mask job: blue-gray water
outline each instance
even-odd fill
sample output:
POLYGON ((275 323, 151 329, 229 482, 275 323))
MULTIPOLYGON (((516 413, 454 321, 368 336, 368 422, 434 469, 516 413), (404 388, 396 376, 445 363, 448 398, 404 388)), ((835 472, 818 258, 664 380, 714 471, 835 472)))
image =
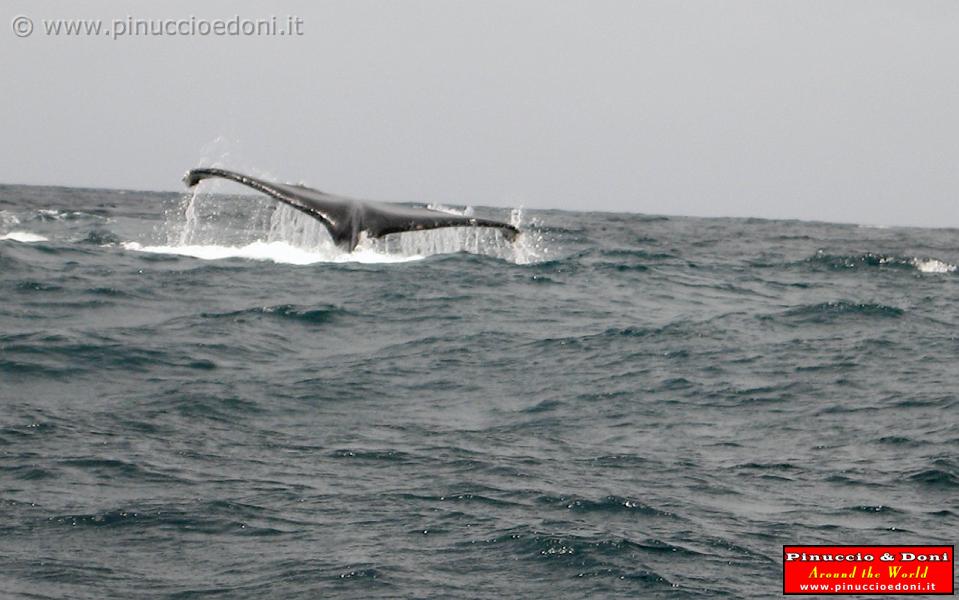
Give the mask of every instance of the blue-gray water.
MULTIPOLYGON (((187 222, 188 202, 177 194, 0 185, 0 589, 14 598, 525 597, 766 598, 780 594, 783 543, 954 543, 959 532, 959 435, 958 420, 959 231, 736 219, 655 218, 638 215, 533 211, 523 215, 527 249, 520 253, 494 240, 462 240, 462 246, 487 254, 444 253, 399 263, 381 248, 366 262, 328 262, 302 241, 318 234, 280 223, 267 202, 213 197, 187 222), (296 235, 305 258, 281 242, 296 235)), ((402 248, 435 246, 434 233, 420 233, 402 248)), ((508 219, 508 210, 478 212, 508 219)))

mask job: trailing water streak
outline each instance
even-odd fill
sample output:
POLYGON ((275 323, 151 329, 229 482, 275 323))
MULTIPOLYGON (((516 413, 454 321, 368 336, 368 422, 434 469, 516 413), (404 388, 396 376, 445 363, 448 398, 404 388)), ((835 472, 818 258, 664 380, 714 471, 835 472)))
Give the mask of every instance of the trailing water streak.
MULTIPOLYGON (((396 262, 440 254, 464 252, 495 257, 518 264, 528 264, 544 260, 548 251, 543 235, 534 227, 527 226, 512 244, 495 230, 490 228, 456 227, 390 234, 378 239, 361 236, 357 248, 351 254, 337 247, 326 228, 315 219, 288 206, 275 204, 253 197, 245 198, 241 209, 226 198, 199 193, 195 187, 189 196, 185 196, 176 213, 167 215, 165 226, 166 245, 126 245, 129 249, 160 252, 161 248, 172 254, 181 254, 208 259, 242 257, 300 264, 319 262, 396 262)), ((519 229, 523 225, 522 210, 511 210, 509 224, 519 229)), ((444 207, 443 212, 467 216, 473 212, 470 208, 460 211, 444 207)))
POLYGON ((377 238, 394 233, 429 230, 450 227, 480 227, 497 229, 511 242, 520 232, 514 225, 495 220, 461 215, 419 207, 357 199, 331 194, 297 184, 280 183, 257 178, 220 168, 200 168, 191 170, 182 179, 190 188, 207 178, 221 178, 239 183, 306 214, 320 222, 329 232, 335 244, 348 251, 352 251, 358 244, 362 235, 377 238))

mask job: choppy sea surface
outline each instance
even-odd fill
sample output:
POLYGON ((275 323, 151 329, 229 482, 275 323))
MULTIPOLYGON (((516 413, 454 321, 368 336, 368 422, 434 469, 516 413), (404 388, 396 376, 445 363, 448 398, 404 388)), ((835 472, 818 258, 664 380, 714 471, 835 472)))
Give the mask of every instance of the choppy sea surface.
POLYGON ((769 598, 782 591, 782 544, 953 544, 959 532, 959 272, 959 231, 741 219, 709 219, 475 208, 475 214, 518 222, 525 232, 514 246, 489 231, 454 230, 414 233, 363 243, 352 256, 335 251, 318 223, 254 197, 0 185, 0 589, 10 598, 617 597, 670 598, 769 598))

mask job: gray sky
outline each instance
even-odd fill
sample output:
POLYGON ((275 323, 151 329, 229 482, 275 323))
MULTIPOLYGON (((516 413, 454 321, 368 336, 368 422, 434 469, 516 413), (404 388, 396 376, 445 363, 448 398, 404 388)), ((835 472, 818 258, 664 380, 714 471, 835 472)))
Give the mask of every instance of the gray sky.
POLYGON ((959 226, 959 2, 948 1, 575 1, 544 0, 275 2, 50 2, 4 1, 0 38, 0 118, 5 141, 0 147, 0 182, 179 190, 185 169, 211 162, 349 195, 386 200, 716 216, 755 216, 898 225, 959 226), (228 19, 301 16, 304 35, 280 37, 52 37, 44 35, 41 19, 98 18, 105 19, 228 19), (33 19, 34 33, 16 38, 10 21, 19 14, 33 19))

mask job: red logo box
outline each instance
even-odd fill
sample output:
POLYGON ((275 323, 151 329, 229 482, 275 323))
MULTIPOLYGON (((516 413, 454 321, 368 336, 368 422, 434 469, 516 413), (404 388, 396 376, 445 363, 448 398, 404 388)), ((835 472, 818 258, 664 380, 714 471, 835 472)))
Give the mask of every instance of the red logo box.
POLYGON ((783 593, 787 595, 949 595, 954 594, 954 546, 892 546, 886 545, 852 546, 841 545, 837 546, 783 546, 783 593))

